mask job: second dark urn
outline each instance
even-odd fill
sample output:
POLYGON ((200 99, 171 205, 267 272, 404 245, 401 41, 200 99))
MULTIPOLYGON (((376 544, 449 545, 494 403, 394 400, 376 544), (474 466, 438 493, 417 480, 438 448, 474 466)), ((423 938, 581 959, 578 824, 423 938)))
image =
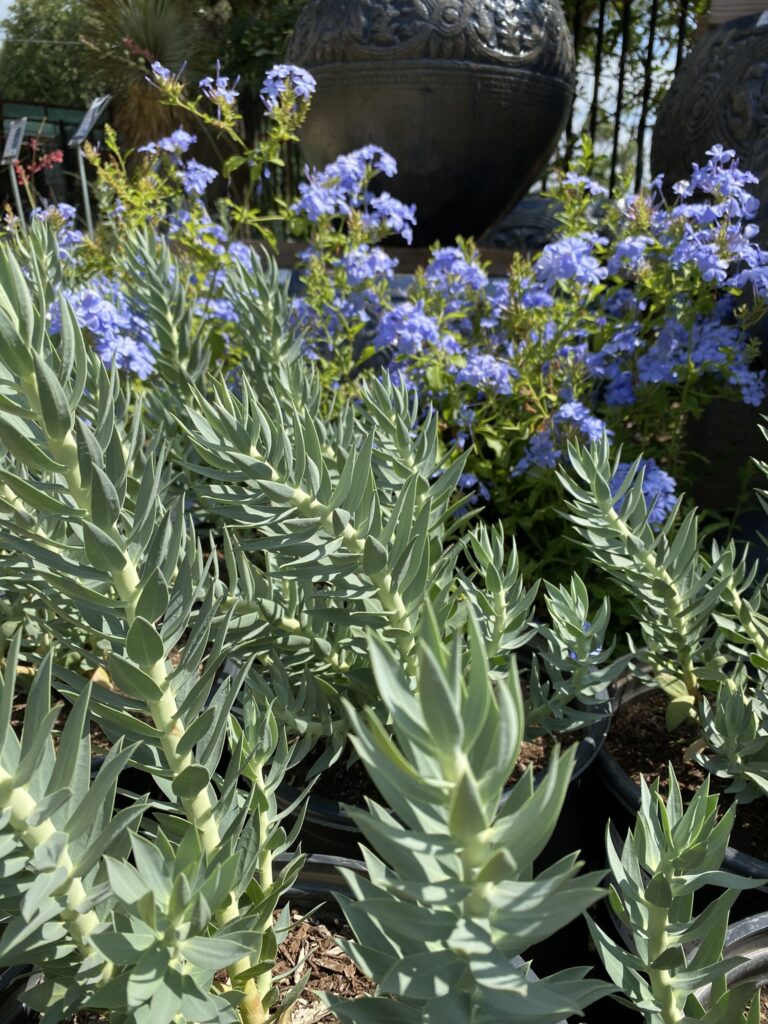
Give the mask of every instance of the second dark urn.
POLYGON ((320 167, 340 154, 374 142, 398 159, 399 176, 385 186, 400 199, 417 204, 417 245, 452 241, 456 234, 478 235, 523 195, 541 172, 563 130, 573 98, 574 58, 571 37, 558 0, 309 0, 295 27, 288 58, 311 71, 318 81, 317 94, 300 140, 309 162, 320 167))

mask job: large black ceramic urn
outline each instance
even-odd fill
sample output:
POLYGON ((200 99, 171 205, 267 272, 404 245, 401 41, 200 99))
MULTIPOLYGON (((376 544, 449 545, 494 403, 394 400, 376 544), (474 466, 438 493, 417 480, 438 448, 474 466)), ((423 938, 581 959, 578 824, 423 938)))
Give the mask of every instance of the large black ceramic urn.
POLYGON ((501 213, 519 199, 540 174, 563 129, 573 97, 574 56, 571 38, 558 0, 309 0, 297 23, 289 50, 289 60, 310 70, 319 84, 301 142, 311 164, 321 166, 341 153, 375 142, 398 158, 399 177, 385 186, 400 199, 417 204, 417 244, 452 240, 456 234, 480 235, 501 213))
POLYGON ((763 226, 761 237, 765 236, 768 225, 768 12, 727 23, 707 33, 695 45, 682 65, 659 110, 653 138, 651 162, 653 174, 664 173, 668 182, 689 178, 692 162, 705 163, 707 149, 716 144, 735 150, 743 166, 760 177, 760 184, 755 189, 761 200, 760 220, 763 226))

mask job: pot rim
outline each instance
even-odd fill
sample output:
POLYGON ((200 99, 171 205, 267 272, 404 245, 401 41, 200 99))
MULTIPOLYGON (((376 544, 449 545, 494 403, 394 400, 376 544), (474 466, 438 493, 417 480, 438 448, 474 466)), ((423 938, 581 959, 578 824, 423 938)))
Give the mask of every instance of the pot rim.
MULTIPOLYGON (((610 728, 611 717, 609 696, 606 692, 605 698, 598 707, 606 709, 603 717, 586 728, 584 736, 578 742, 571 780, 571 785, 580 779, 598 758, 610 728)), ((307 820, 333 821, 332 828, 360 836, 359 830, 345 811, 343 802, 326 797, 316 796, 310 792, 307 801, 307 820)), ((301 792, 300 788, 284 782, 278 787, 278 791, 289 804, 294 802, 301 792)), ((535 780, 537 784, 542 781, 546 773, 546 768, 536 773, 535 780)), ((504 794, 508 794, 512 787, 507 787, 504 794)))
MULTIPOLYGON (((641 806, 640 787, 630 776, 613 755, 602 746, 595 755, 596 769, 627 812, 634 816, 641 806)), ((726 850, 725 858, 723 863, 727 870, 746 877, 768 878, 768 862, 729 845, 726 850)), ((622 705, 648 692, 651 688, 640 683, 633 676, 612 686, 609 698, 612 718, 622 705)), ((757 892, 768 894, 768 885, 758 888, 757 892)))
MULTIPOLYGON (((752 984, 756 990, 768 985, 768 911, 740 920, 727 929, 723 956, 739 956, 744 958, 744 962, 731 970, 726 976, 729 986, 740 983, 752 984)), ((694 994, 706 1007, 711 989, 710 984, 697 989, 694 994)))

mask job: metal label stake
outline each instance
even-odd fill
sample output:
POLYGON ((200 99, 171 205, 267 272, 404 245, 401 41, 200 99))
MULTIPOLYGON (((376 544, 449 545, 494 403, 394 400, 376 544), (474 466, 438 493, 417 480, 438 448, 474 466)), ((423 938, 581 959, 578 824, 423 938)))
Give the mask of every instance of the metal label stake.
POLYGON ((93 237, 94 227, 84 156, 82 146, 88 136, 111 101, 111 95, 106 94, 93 100, 89 108, 77 129, 69 141, 67 146, 77 149, 78 163, 83 199, 83 205, 88 234, 93 237))
POLYGON ((14 199, 22 231, 26 233, 26 223, 21 194, 15 167, 24 137, 27 121, 27 116, 11 121, 6 137, 3 152, 0 158, 0 166, 8 166, 14 199))

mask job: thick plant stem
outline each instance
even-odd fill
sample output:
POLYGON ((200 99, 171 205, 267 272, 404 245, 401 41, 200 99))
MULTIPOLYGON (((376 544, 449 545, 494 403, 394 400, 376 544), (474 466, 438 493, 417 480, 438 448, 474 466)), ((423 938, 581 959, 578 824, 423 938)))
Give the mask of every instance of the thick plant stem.
MULTIPOLYGON (((58 865, 68 874, 59 891, 66 894, 67 910, 61 915, 84 960, 95 951, 88 939, 101 922, 94 910, 83 912, 77 909, 87 901, 87 894, 80 878, 75 875, 75 866, 65 845, 59 856, 58 865)), ((28 823, 38 809, 37 803, 24 787, 13 787, 13 777, 0 767, 0 787, 12 786, 7 805, 10 815, 10 825, 31 853, 50 840, 57 830, 52 821, 47 818, 33 826, 28 823)), ((102 968, 102 982, 108 981, 113 973, 113 965, 108 963, 102 968)))
MULTIPOLYGON (((684 1013, 678 1006, 672 976, 668 970, 648 968, 648 974, 652 992, 661 1010, 664 1024, 677 1024, 684 1019, 684 1013)), ((669 944, 668 929, 668 912, 666 908, 650 904, 648 931, 649 936, 648 947, 648 959, 651 964, 667 950, 669 944)))
MULTIPOLYGON (((178 706, 169 684, 166 662, 162 657, 147 672, 164 693, 159 700, 147 702, 155 726, 162 734, 161 744, 169 767, 176 778, 193 762, 192 754, 180 755, 177 747, 185 731, 179 716, 178 706)), ((71 429, 60 441, 46 435, 52 455, 64 468, 64 474, 71 497, 88 515, 91 511, 91 490, 83 484, 79 463, 77 441, 71 429)), ((199 833, 203 848, 209 856, 213 856, 220 846, 221 838, 209 792, 207 786, 194 797, 180 800, 186 817, 199 833)), ((127 556, 125 542, 117 526, 106 531, 124 553, 125 561, 122 569, 112 574, 113 585, 125 607, 126 621, 129 627, 135 620, 137 607, 141 592, 141 580, 136 563, 127 556)), ((249 979, 243 986, 243 1001, 240 1008, 243 1024, 262 1024, 266 1019, 261 997, 255 980, 249 979)), ((26 395, 38 419, 38 425, 45 431, 37 385, 34 377, 23 378, 26 395)), ((239 903, 235 893, 231 892, 225 904, 215 915, 222 926, 240 917, 239 903)), ((244 958, 230 974, 241 973, 252 966, 250 958, 244 958)))

